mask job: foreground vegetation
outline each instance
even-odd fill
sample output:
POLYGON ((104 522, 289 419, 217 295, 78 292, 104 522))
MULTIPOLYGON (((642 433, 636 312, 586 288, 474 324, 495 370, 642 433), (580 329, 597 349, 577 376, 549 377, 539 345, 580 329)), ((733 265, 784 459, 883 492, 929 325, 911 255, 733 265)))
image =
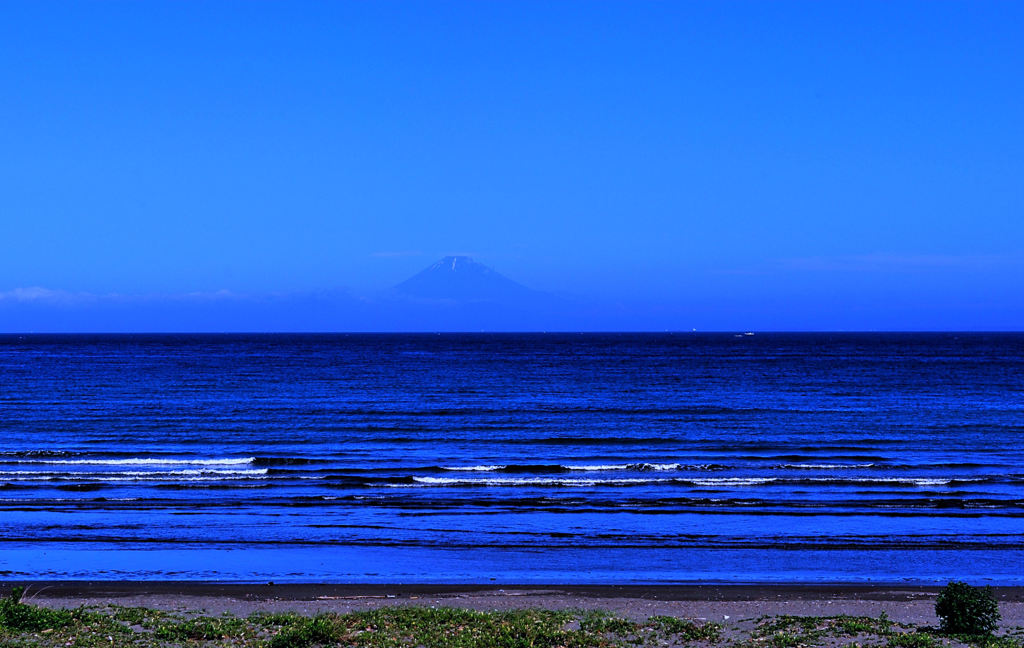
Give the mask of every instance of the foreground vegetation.
POLYGON ((942 646, 976 646, 980 648, 1024 648, 1024 630, 1017 628, 1000 636, 942 634, 939 629, 899 625, 885 618, 780 616, 738 620, 725 625, 661 616, 635 621, 601 612, 534 610, 483 612, 449 608, 395 607, 345 614, 326 614, 311 617, 288 613, 259 613, 243 618, 227 615, 213 617, 171 613, 143 608, 104 607, 54 610, 28 605, 13 597, 0 601, 0 648, 27 647, 76 647, 250 646, 266 648, 312 648, 322 646, 457 648, 601 648, 617 646, 747 648, 857 647, 900 648, 938 648, 942 646))

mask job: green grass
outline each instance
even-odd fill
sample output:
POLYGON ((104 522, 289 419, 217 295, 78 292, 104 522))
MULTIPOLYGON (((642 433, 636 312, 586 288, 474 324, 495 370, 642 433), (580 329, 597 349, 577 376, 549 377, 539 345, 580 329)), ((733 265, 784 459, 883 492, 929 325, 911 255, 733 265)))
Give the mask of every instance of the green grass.
POLYGON ((712 643, 718 642, 721 638, 722 625, 714 623, 698 624, 690 620, 666 616, 653 616, 648 619, 647 624, 652 625, 666 634, 673 635, 690 642, 701 641, 712 643))
POLYGON ((334 637, 345 645, 373 648, 388 648, 392 646, 422 646, 426 648, 460 648, 579 647, 612 645, 600 636, 605 626, 600 625, 586 630, 582 621, 580 631, 567 630, 564 626, 572 619, 571 613, 536 610, 491 613, 449 608, 411 608, 390 608, 332 617, 334 637))
POLYGON ((846 636, 869 635, 886 636, 892 633, 896 625, 883 614, 880 618, 857 616, 848 616, 844 615, 830 618, 830 629, 833 636, 846 636))
POLYGON ((0 648, 57 646, 83 648, 128 645, 124 635, 131 632, 124 624, 116 620, 110 615, 79 608, 72 610, 43 608, 22 603, 23 588, 14 588, 9 596, 0 600, 0 648))
POLYGON ((609 648, 639 646, 654 648, 897 648, 1023 648, 1021 629, 996 636, 945 636, 935 628, 902 626, 884 617, 851 617, 773 616, 723 625, 667 616, 635 620, 600 611, 525 610, 486 612, 451 608, 391 607, 354 613, 308 616, 292 613, 256 613, 244 618, 229 615, 213 616, 180 614, 142 608, 109 607, 89 609, 53 610, 24 604, 19 593, 0 601, 0 648, 159 648, 180 647, 313 648, 341 646, 357 648, 609 648))
POLYGON ((936 637, 930 634, 922 632, 913 632, 909 633, 896 634, 890 637, 887 646, 894 648, 937 648, 941 643, 936 637))
POLYGON ((601 611, 587 611, 580 620, 580 630, 595 634, 635 635, 641 627, 638 623, 601 611))
POLYGON ((7 630, 26 632, 50 631, 77 623, 85 618, 85 613, 81 611, 54 610, 27 605, 20 601, 25 589, 18 587, 13 589, 10 596, 0 600, 0 628, 7 630))
POLYGON ((209 617, 202 616, 183 620, 179 622, 167 621, 156 626, 153 633, 156 638, 171 640, 204 640, 225 639, 235 637, 245 637, 248 633, 249 627, 244 620, 234 617, 209 617))
POLYGON ((751 636, 755 644, 768 646, 772 648, 793 648, 799 646, 827 645, 836 647, 865 645, 876 646, 894 645, 898 648, 931 648, 924 646, 915 646, 911 643, 917 639, 895 639, 896 643, 891 643, 898 635, 897 631, 906 628, 892 621, 883 613, 879 618, 841 615, 830 617, 781 615, 763 617, 757 620, 751 636), (860 641, 842 644, 834 639, 856 638, 860 641))

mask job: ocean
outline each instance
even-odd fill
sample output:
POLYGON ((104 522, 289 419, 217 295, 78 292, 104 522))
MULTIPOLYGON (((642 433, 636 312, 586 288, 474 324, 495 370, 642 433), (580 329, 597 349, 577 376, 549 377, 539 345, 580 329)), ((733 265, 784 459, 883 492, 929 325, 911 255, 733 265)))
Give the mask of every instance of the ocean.
POLYGON ((982 584, 1024 584, 1024 336, 1020 334, 674 334, 0 335, 0 579, 198 579, 250 582, 443 583, 940 583, 959 578, 982 584))

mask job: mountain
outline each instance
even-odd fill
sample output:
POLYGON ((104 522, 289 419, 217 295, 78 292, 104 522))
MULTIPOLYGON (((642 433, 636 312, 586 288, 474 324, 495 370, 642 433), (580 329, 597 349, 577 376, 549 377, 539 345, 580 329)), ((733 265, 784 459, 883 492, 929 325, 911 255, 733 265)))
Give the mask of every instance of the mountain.
POLYGON ((466 256, 447 256, 395 287, 393 292, 403 297, 418 300, 464 303, 519 303, 536 299, 543 295, 524 286, 502 275, 491 268, 466 256))
POLYGON ((608 314, 581 300, 530 289, 465 256, 448 256, 386 292, 359 296, 343 290, 312 293, 244 294, 225 291, 175 295, 101 295, 34 288, 0 291, 0 332, 198 332, 447 332, 590 330, 608 314))

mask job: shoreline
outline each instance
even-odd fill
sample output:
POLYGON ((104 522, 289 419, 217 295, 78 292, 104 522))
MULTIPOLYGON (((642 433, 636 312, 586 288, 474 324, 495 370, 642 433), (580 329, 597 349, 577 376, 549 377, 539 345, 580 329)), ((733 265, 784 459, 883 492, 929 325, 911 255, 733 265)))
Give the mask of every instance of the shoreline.
MULTIPOLYGON (((852 598, 883 601, 907 601, 936 596, 942 585, 928 585, 840 583, 696 584, 637 584, 619 585, 597 584, 479 584, 382 583, 378 584, 239 582, 205 581, 176 581, 2 580, 0 584, 0 595, 5 595, 14 587, 22 586, 42 597, 53 597, 166 595, 241 598, 248 600, 314 600, 325 597, 370 598, 374 597, 449 596, 462 594, 515 596, 527 592, 547 592, 591 598, 639 598, 668 601, 740 601, 770 598, 793 600, 819 600, 825 598, 852 598)), ((999 601, 1024 602, 1024 586, 991 586, 999 601)))

